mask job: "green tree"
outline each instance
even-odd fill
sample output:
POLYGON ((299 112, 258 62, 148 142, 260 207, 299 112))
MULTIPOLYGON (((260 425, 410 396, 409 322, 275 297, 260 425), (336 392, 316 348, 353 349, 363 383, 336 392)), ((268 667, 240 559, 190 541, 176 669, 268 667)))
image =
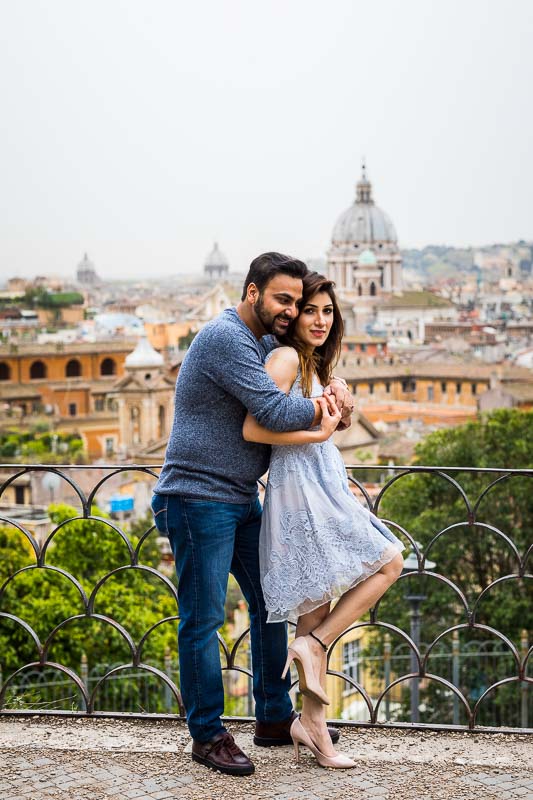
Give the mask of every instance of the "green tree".
MULTIPOLYGON (((438 466, 461 486, 470 503, 470 510, 456 484, 434 474, 419 473, 401 478, 386 491, 379 510, 380 516, 398 523, 428 552, 428 557, 436 563, 435 571, 449 578, 464 594, 476 622, 503 632, 519 649, 522 629, 532 626, 533 588, 531 579, 512 579, 487 588, 500 578, 519 573, 519 560, 512 546, 501 534, 510 538, 523 558, 532 541, 533 519, 533 483, 531 477, 510 477, 489 487, 499 476, 495 474, 447 471, 446 466, 527 469, 533 467, 533 413, 503 408, 457 428, 440 430, 430 435, 417 446, 414 465, 438 466), (454 525, 438 539, 430 546, 433 536, 454 525), (475 604, 484 589, 487 593, 475 604)), ((459 596, 450 588, 434 579, 414 575, 398 582, 384 597, 379 607, 379 619, 392 622, 409 633, 409 606, 405 594, 424 594, 421 640, 427 643, 448 627, 466 622, 468 618, 459 596)), ((472 657, 461 678, 463 692, 473 700, 486 688, 500 678, 515 675, 518 669, 509 655, 493 660, 472 657)), ((516 686, 496 691, 491 704, 494 724, 519 724, 516 686)), ((478 628, 460 633, 461 650, 473 646, 474 641, 481 642, 483 647, 500 647, 497 637, 478 628)), ((443 691, 434 685, 429 692, 430 701, 426 714, 427 719, 439 717, 450 698, 443 700, 443 691)), ((450 661, 430 657, 429 671, 451 679, 450 661)), ((373 644, 382 653, 383 642, 381 633, 373 644)), ((451 650, 451 634, 443 642, 451 650)))
POLYGON ((49 421, 36 422, 28 429, 13 427, 6 430, 0 434, 0 456, 5 458, 14 459, 23 463, 63 463, 67 460, 76 463, 84 463, 86 456, 83 450, 83 442, 77 433, 52 433, 49 421))
MULTIPOLYGON (((43 643, 58 624, 75 615, 81 615, 81 619, 69 622, 55 634, 49 644, 48 659, 73 669, 79 673, 82 656, 86 656, 90 668, 100 664, 102 675, 108 666, 128 663, 133 659, 127 642, 107 621, 94 618, 92 613, 116 620, 131 636, 135 644, 160 619, 177 614, 176 602, 170 589, 159 579, 136 566, 130 568, 139 538, 135 534, 127 536, 131 550, 104 513, 94 506, 93 515, 101 520, 74 519, 78 513, 75 508, 63 504, 50 506, 48 512, 56 531, 47 551, 45 563, 57 570, 39 568, 26 571, 16 576, 0 594, 0 610, 19 617, 32 626, 43 643), (69 574, 78 580, 88 599, 96 588, 93 606, 87 609, 79 591, 69 578, 69 574)), ((37 660, 38 654, 33 640, 19 624, 0 617, 0 662, 5 677, 24 664, 37 660)), ((17 570, 24 566, 35 565, 35 557, 25 538, 10 525, 0 527, 0 586, 17 570)), ((163 668, 165 651, 176 652, 176 622, 169 622, 158 627, 150 634, 142 651, 141 661, 163 668)), ((151 533, 141 550, 139 564, 156 569, 159 560, 158 550, 150 543, 151 533)), ((129 687, 134 698, 134 680, 129 687)))

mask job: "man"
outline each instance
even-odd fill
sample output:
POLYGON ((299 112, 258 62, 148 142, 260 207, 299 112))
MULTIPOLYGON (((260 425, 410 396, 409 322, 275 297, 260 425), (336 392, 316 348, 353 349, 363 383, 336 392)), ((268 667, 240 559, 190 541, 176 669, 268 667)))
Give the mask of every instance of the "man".
MULTIPOLYGON (((278 432, 308 428, 319 421, 320 411, 317 400, 286 396, 273 382, 262 366, 267 353, 277 344, 273 336, 282 336, 298 313, 306 264, 278 253, 266 253, 253 260, 245 282, 242 298, 236 309, 228 309, 204 327, 194 339, 182 365, 176 387, 174 421, 163 468, 151 503, 158 531, 169 536, 178 574, 180 681, 189 729, 193 740, 192 759, 228 774, 245 775, 254 772, 254 766, 221 723, 224 701, 217 632, 224 622, 224 606, 229 573, 233 573, 249 606, 254 698, 256 705, 256 744, 267 746, 290 744, 289 727, 295 715, 289 695, 290 677, 280 679, 287 653, 286 624, 267 624, 260 581, 258 550, 261 513, 256 480, 268 470, 270 447, 244 441, 241 428, 248 409, 264 427, 278 432)), ((340 384, 333 391, 346 416, 350 414, 351 397, 340 384)))

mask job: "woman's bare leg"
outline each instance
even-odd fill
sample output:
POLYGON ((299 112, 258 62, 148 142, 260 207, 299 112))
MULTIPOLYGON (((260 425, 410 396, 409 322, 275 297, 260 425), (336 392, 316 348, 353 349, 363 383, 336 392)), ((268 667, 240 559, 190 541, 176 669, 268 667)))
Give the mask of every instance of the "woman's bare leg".
MULTIPOLYGON (((326 717, 326 707, 318 701, 303 694, 301 720, 302 724, 320 750, 326 755, 335 757, 336 753, 327 730, 326 717)), ((326 604, 299 618, 296 629, 296 636, 304 636, 313 631, 327 618, 330 612, 330 603, 326 604)), ((326 682, 327 654, 322 649, 317 657, 319 664, 321 685, 325 690, 326 682)))
MULTIPOLYGON (((377 572, 344 594, 330 612, 314 630, 314 634, 328 647, 339 635, 371 608, 375 605, 378 600, 399 577, 403 567, 403 557, 398 553, 394 558, 377 572)), ((320 644, 311 639, 309 643, 317 656, 321 651, 320 644)))
MULTIPOLYGON (((345 630, 371 608, 400 575, 403 567, 403 557, 398 553, 391 561, 374 574, 343 595, 330 612, 328 603, 312 612, 299 618, 296 630, 297 636, 303 636, 312 631, 327 647, 345 630)), ((315 743, 324 754, 332 756, 336 754, 327 730, 326 719, 326 706, 304 695, 303 700, 301 721, 315 743)), ((327 656, 318 642, 310 637, 308 641, 316 664, 319 665, 321 685, 325 688, 327 656)))

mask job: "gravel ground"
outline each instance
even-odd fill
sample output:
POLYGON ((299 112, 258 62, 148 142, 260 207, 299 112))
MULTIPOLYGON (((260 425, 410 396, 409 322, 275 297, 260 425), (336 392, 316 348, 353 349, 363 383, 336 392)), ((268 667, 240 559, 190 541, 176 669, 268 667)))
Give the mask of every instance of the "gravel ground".
POLYGON ((223 776, 194 763, 190 757, 190 739, 184 723, 174 720, 163 721, 0 717, 0 800, 40 800, 46 798, 106 800, 163 800, 175 798, 226 800, 275 798, 282 800, 329 798, 357 798, 393 800, 457 800, 519 798, 533 800, 533 741, 531 737, 509 734, 474 734, 343 728, 339 748, 357 760, 358 768, 350 770, 329 770, 320 768, 306 750, 299 766, 294 763, 292 748, 256 748, 253 744, 253 726, 248 723, 232 723, 231 728, 239 745, 250 755, 256 766, 256 774, 243 778, 223 776))

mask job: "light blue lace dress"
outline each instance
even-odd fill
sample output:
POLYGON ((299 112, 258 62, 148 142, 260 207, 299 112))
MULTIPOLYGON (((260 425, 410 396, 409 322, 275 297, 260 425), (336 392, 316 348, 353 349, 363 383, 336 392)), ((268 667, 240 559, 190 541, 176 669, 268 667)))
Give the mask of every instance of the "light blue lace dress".
MULTIPOLYGON (((269 622, 292 621, 342 594, 375 573, 404 549, 403 544, 380 520, 358 501, 350 490, 342 457, 330 438, 326 442, 304 445, 273 446, 263 511, 260 539, 260 558, 261 580, 269 622)), ((316 377, 313 382, 312 397, 322 396, 323 389, 316 377)), ((302 394, 299 374, 291 389, 290 394, 302 394)))

